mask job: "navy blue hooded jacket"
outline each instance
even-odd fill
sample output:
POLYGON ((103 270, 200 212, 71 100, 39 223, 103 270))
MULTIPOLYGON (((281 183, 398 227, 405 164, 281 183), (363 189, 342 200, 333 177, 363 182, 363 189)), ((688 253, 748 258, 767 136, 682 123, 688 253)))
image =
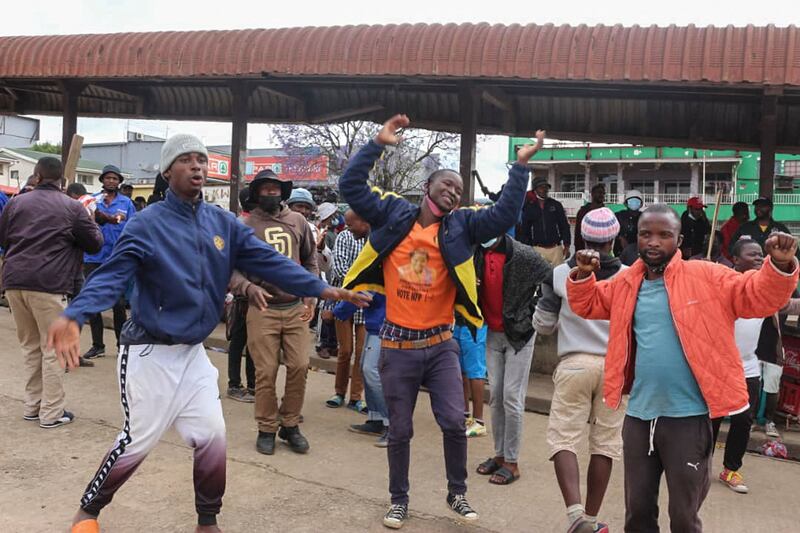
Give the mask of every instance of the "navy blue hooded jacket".
POLYGON ((64 315, 82 325, 91 315, 111 308, 125 290, 129 280, 136 278, 131 303, 132 314, 122 333, 122 344, 196 344, 202 342, 220 322, 227 286, 234 269, 256 276, 300 297, 318 297, 328 285, 256 237, 251 229, 236 220, 231 213, 200 201, 194 204, 182 200, 169 190, 164 201, 151 205, 131 219, 126 226, 109 259, 88 278, 82 290, 65 311, 64 315))

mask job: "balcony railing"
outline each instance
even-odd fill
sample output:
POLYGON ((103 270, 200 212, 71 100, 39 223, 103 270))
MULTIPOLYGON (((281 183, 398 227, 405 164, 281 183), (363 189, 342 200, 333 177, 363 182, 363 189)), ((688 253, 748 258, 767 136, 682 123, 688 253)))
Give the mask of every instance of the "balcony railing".
MULTIPOLYGON (((663 194, 645 193, 643 200, 645 204, 663 203, 672 204, 685 204, 692 196, 700 196, 707 205, 713 205, 717 199, 715 194, 696 195, 686 194, 663 194)), ((551 192, 549 196, 566 204, 578 203, 577 210, 589 197, 582 192, 551 192)), ((759 196, 755 193, 739 194, 724 193, 721 198, 721 203, 726 206, 738 202, 751 203, 759 196)), ((800 205, 800 194, 777 193, 772 197, 775 205, 800 205)), ((624 194, 607 195, 607 202, 623 204, 624 200, 624 194)))

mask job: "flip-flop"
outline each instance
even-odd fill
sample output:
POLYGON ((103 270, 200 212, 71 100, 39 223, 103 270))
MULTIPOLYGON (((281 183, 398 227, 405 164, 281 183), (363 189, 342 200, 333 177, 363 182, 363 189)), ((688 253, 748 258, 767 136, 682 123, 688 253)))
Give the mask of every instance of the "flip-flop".
POLYGON ((493 457, 488 459, 482 463, 477 467, 476 472, 481 475, 489 475, 493 474, 502 468, 501 464, 495 461, 493 457))
POLYGON ((519 479, 519 475, 514 475, 510 470, 505 467, 502 467, 496 471, 489 480, 489 483, 497 485, 508 485, 519 479), (495 476, 501 477, 502 481, 494 481, 495 476))
POLYGON ((344 403, 344 397, 340 395, 336 394, 326 401, 326 407, 337 408, 341 407, 344 403))
POLYGON ((86 519, 80 521, 72 526, 71 533, 100 533, 100 530, 98 522, 96 519, 86 519))

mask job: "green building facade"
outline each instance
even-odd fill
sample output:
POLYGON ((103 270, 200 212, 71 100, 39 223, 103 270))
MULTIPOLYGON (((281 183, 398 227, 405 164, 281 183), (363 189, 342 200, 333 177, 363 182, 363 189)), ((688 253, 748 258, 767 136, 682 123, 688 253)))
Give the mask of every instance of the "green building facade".
MULTIPOLYGON (((733 150, 703 150, 677 147, 596 145, 580 143, 565 143, 542 149, 531 161, 533 172, 539 177, 546 177, 552 186, 551 195, 563 203, 570 216, 588 199, 588 191, 597 183, 606 184, 606 202, 613 211, 621 210, 625 191, 636 189, 643 193, 645 204, 666 203, 682 213, 689 197, 701 195, 708 206, 708 216, 713 216, 713 206, 718 190, 722 193, 720 221, 730 217, 732 204, 739 200, 750 204, 758 197, 759 165, 759 152, 733 150)), ((775 167, 774 218, 787 223, 795 234, 800 232, 800 155, 777 154, 775 167)), ((517 147, 531 142, 529 138, 509 138, 508 161, 515 161, 517 147)))

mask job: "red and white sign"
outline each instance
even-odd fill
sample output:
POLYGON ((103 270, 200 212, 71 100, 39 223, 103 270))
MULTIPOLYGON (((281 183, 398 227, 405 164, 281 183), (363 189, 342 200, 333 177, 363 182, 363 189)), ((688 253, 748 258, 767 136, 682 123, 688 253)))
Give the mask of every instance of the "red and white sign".
POLYGON ((209 153, 208 162, 208 177, 227 180, 230 180, 230 158, 223 155, 213 153, 209 153))

